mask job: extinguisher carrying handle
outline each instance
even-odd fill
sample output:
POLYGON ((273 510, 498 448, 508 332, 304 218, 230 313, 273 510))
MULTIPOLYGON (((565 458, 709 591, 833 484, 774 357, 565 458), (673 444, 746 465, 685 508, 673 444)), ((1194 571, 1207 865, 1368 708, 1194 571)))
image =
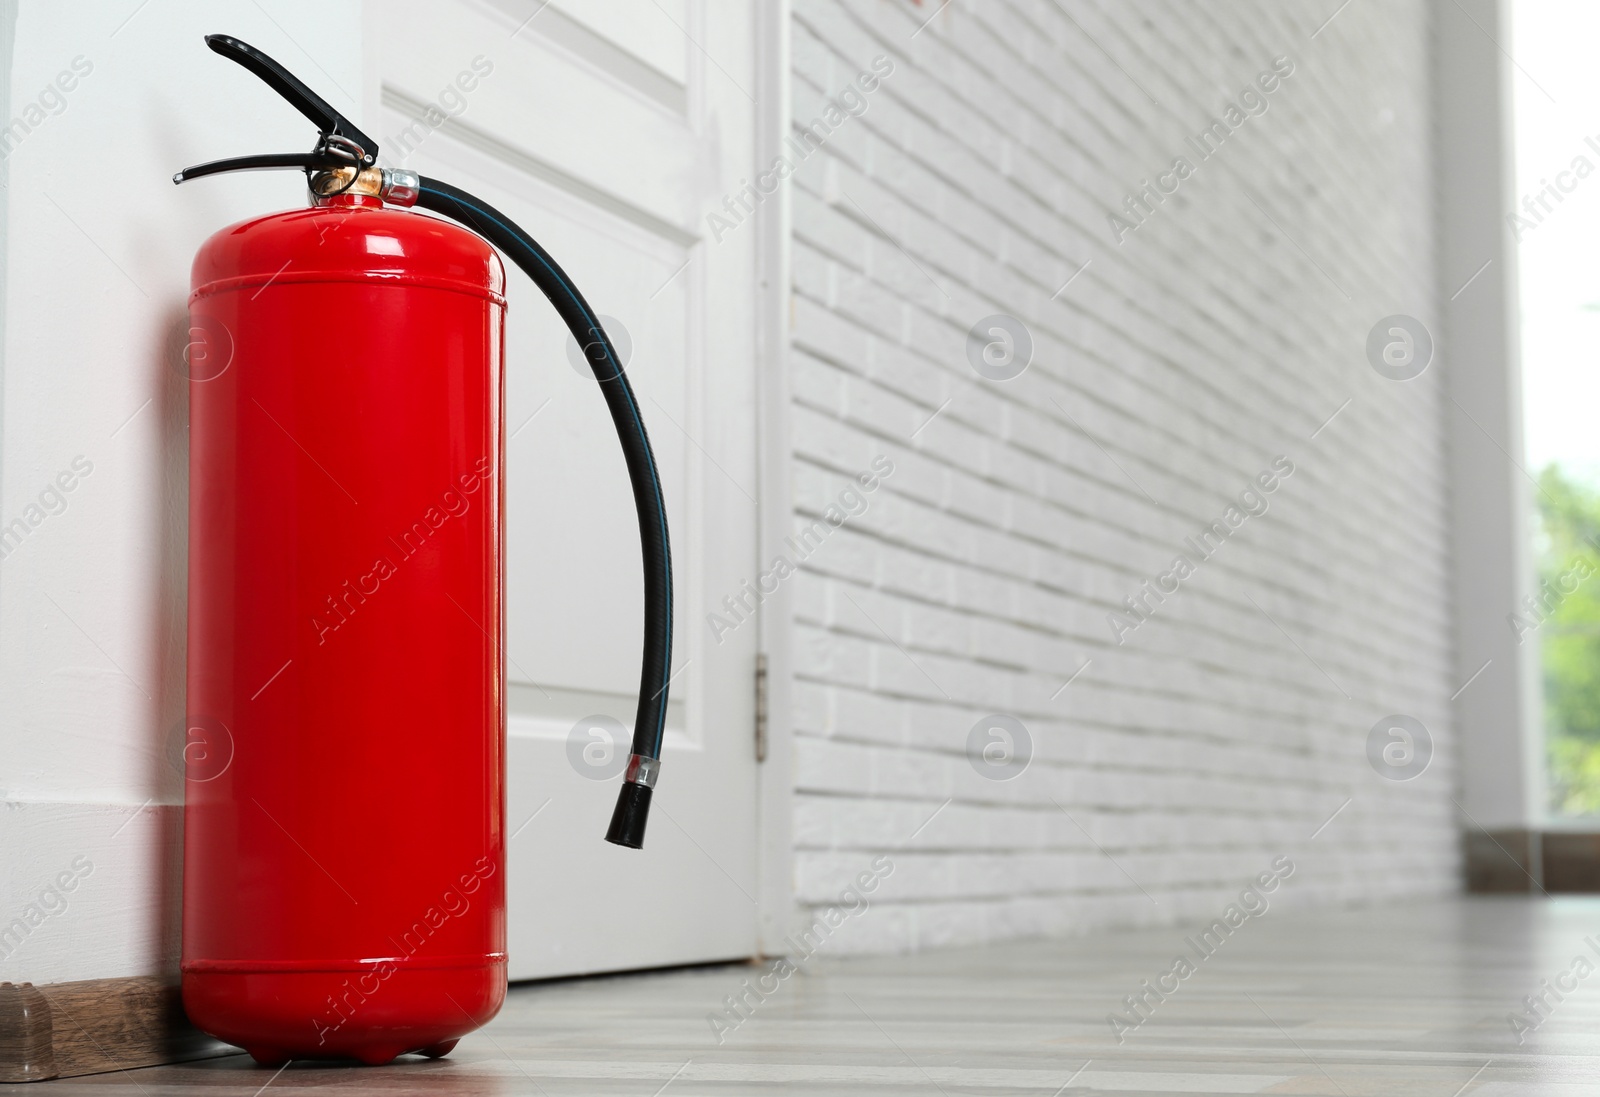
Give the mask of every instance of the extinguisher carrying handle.
POLYGON ((659 473, 638 403, 612 342, 592 309, 562 268, 529 234, 487 203, 458 188, 423 175, 419 181, 416 205, 453 219, 489 240, 521 268, 547 297, 584 351, 606 400, 623 449, 637 509, 644 569, 644 639, 640 691, 630 759, 606 838, 614 844, 641 849, 659 764, 670 683, 673 620, 670 542, 659 473))
POLYGON ((309 153, 255 154, 208 162, 183 169, 174 175, 173 182, 179 184, 210 175, 241 171, 300 169, 309 172, 318 170, 327 171, 350 166, 350 160, 315 150, 309 153))

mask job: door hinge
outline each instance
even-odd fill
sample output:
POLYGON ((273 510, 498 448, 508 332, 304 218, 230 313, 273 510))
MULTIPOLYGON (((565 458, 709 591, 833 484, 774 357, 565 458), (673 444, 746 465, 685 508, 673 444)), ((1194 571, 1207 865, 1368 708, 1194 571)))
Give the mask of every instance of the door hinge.
POLYGON ((764 763, 767 756, 768 687, 767 658, 766 653, 757 653, 755 665, 755 754, 757 763, 764 763))

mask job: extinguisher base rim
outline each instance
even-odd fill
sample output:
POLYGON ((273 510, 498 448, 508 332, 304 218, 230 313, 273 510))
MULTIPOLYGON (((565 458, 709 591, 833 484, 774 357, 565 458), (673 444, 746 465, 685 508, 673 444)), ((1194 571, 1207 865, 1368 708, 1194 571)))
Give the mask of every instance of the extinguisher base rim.
POLYGON ((606 838, 609 843, 633 849, 642 849, 653 790, 649 785, 626 781, 621 787, 606 838))

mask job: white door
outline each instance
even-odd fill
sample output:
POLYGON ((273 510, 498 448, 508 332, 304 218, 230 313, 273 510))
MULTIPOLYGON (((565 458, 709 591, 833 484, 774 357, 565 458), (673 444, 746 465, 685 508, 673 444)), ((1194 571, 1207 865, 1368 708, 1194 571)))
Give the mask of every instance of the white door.
POLYGON ((745 5, 724 5, 708 20, 704 0, 412 0, 374 6, 372 32, 382 84, 382 159, 449 181, 485 198, 531 232, 570 273, 624 351, 662 469, 675 562, 676 637, 665 749, 645 849, 625 850, 603 842, 631 736, 641 657, 642 578, 636 519, 622 456, 595 380, 569 360, 565 327, 520 271, 509 270, 508 358, 509 952, 514 980, 746 956, 757 951, 756 772, 754 748, 755 621, 713 639, 705 610, 755 577, 757 524, 752 229, 707 235, 705 213, 752 174, 752 30, 745 5), (580 720, 608 716, 626 729, 611 743, 600 722, 580 720))

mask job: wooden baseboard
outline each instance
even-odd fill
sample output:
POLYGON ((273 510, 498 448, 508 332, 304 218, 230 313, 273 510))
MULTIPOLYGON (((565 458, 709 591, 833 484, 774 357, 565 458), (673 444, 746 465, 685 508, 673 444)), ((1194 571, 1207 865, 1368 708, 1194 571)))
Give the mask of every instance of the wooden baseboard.
POLYGON ((1542 840, 1544 869, 1543 884, 1550 892, 1585 893, 1600 893, 1600 834, 1579 832, 1551 831, 1545 833, 1542 840))
POLYGON ((177 982, 154 977, 134 977, 61 983, 36 987, 31 984, 0 983, 0 1082, 25 1082, 114 1071, 207 1057, 237 1050, 196 1030, 184 1016, 177 982))
POLYGON ((1541 843, 1542 833, 1534 830, 1509 828, 1495 831, 1475 830, 1462 832, 1467 892, 1476 893, 1538 893, 1543 887, 1544 858, 1541 843))
POLYGON ((1475 893, 1600 894, 1600 832, 1509 828, 1504 830, 1463 832, 1467 890, 1475 893))

